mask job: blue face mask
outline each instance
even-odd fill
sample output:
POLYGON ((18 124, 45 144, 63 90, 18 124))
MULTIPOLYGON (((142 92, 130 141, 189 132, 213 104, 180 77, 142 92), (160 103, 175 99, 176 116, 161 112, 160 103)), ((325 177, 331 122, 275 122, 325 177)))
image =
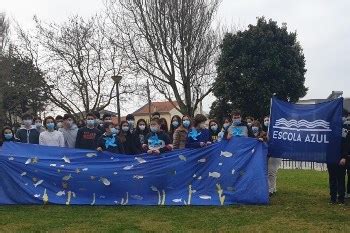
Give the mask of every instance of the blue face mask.
POLYGON ((259 127, 254 127, 253 125, 252 130, 254 134, 255 134, 259 132, 259 127))
POLYGON ((156 133, 158 132, 158 127, 151 126, 150 128, 151 132, 156 133))
POLYGON ((232 121, 234 126, 239 126, 237 125, 241 124, 241 119, 233 119, 233 121, 232 121))
POLYGON ((7 140, 11 140, 13 138, 13 134, 11 133, 7 134, 4 134, 5 139, 7 140))
POLYGON ((47 123, 46 125, 48 130, 53 130, 55 128, 55 124, 53 123, 47 123))
POLYGON ((86 121, 87 125, 91 127, 95 125, 95 120, 88 120, 86 121))
POLYGON ((172 124, 174 127, 178 127, 179 123, 178 121, 173 121, 172 124))
POLYGON ((186 128, 188 128, 190 125, 190 121, 188 120, 184 120, 183 122, 183 126, 186 128))
POLYGON ((218 127, 217 125, 212 125, 211 128, 212 131, 217 131, 218 127))
POLYGON ((114 134, 118 134, 119 132, 120 131, 115 128, 111 128, 111 133, 114 134))

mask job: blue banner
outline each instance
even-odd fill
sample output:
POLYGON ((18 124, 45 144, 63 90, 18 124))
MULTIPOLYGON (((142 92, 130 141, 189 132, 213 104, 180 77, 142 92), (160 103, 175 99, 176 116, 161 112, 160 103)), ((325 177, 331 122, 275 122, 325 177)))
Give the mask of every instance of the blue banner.
POLYGON ((145 154, 133 156, 92 151, 14 143, 6 143, 0 153, 0 204, 49 204, 72 205, 221 205, 244 204, 268 204, 268 189, 266 173, 266 164, 267 146, 255 139, 243 138, 234 138, 233 140, 217 143, 204 148, 179 150, 156 156, 152 156, 145 154))
POLYGON ((334 163, 338 162, 340 158, 343 102, 343 98, 339 98, 331 101, 317 104, 293 104, 272 98, 269 132, 269 156, 304 161, 325 162, 334 163))

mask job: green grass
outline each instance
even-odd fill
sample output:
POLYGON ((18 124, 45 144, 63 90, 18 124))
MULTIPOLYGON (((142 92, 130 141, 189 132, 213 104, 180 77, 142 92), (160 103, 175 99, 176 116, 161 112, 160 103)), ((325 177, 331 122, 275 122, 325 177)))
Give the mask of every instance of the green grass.
POLYGON ((218 207, 108 207, 70 206, 0 206, 0 231, 15 232, 31 231, 70 232, 84 231, 113 232, 175 231, 180 232, 188 231, 195 232, 234 232, 238 231, 251 232, 267 232, 271 231, 288 232, 300 231, 307 232, 322 232, 337 231, 350 232, 350 205, 341 206, 328 204, 328 177, 326 172, 294 170, 280 170, 278 180, 278 194, 272 198, 270 206, 240 206, 218 207))

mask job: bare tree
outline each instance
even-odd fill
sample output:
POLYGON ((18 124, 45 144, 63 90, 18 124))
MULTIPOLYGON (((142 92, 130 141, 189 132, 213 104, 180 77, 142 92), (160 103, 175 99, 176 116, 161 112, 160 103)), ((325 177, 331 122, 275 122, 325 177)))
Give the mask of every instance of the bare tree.
POLYGON ((219 4, 219 0, 123 0, 106 0, 106 12, 115 30, 121 33, 118 39, 120 45, 124 48, 126 56, 141 73, 152 81, 154 87, 172 103, 176 100, 179 106, 178 110, 185 114, 193 115, 199 104, 212 90, 212 85, 215 74, 215 61, 218 51, 218 30, 213 29, 213 20, 219 4))
MULTIPOLYGON (((68 113, 81 113, 96 110, 102 110, 108 106, 116 97, 115 84, 110 76, 121 75, 128 77, 127 72, 127 62, 124 58, 123 53, 123 49, 117 46, 104 27, 104 18, 97 15, 86 20, 77 16, 72 17, 62 24, 50 23, 41 22, 37 17, 34 17, 37 31, 34 37, 17 26, 17 33, 21 42, 16 48, 22 51, 26 51, 26 56, 31 58, 44 72, 48 83, 47 92, 50 100, 57 106, 68 113)), ((120 85, 120 94, 129 94, 134 92, 137 85, 129 78, 124 78, 120 85)))
POLYGON ((5 48, 8 44, 9 40, 9 22, 6 17, 5 13, 0 13, 0 54, 2 54, 5 48))

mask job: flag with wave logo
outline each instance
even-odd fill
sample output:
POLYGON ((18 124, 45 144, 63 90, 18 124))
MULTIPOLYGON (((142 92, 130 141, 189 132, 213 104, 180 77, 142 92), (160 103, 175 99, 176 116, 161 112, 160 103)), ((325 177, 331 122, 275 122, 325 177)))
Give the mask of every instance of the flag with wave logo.
POLYGON ((220 142, 204 148, 179 150, 159 155, 149 155, 145 154, 134 156, 101 152, 15 143, 6 143, 0 152, 0 204, 49 204, 72 205, 221 205, 244 204, 268 204, 268 188, 266 174, 267 145, 255 139, 247 138, 236 138, 229 141, 220 142))
POLYGON ((275 157, 304 161, 325 162, 334 163, 338 162, 340 158, 343 102, 343 98, 339 98, 334 100, 317 104, 293 104, 279 100, 274 97, 271 104, 271 112, 269 130, 269 152, 270 156, 275 157))

